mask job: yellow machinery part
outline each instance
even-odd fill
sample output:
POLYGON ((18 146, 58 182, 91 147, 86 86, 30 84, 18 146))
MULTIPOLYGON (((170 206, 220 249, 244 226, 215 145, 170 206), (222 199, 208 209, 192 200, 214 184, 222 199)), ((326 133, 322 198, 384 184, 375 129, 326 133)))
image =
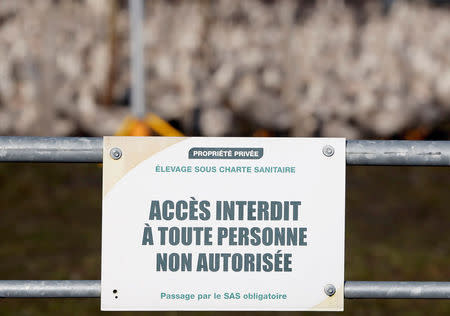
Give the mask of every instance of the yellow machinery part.
POLYGON ((183 134, 157 115, 150 113, 145 117, 144 121, 151 129, 157 133, 162 136, 184 136, 183 134))
POLYGON ((121 125, 115 134, 115 136, 149 136, 153 135, 152 131, 156 132, 158 135, 165 136, 184 136, 183 134, 157 115, 153 114, 149 114, 142 120, 138 119, 130 116, 126 117, 121 125))

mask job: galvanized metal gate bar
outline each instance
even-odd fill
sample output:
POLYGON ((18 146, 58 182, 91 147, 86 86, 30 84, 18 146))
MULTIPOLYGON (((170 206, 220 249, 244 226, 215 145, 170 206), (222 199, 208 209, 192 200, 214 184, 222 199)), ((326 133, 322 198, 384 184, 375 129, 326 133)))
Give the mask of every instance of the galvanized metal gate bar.
POLYGON ((355 140, 347 140, 346 157, 347 165, 390 165, 425 166, 450 166, 450 141, 403 141, 389 140, 377 141, 355 140))
MULTIPOLYGON (((36 137, 2 136, 0 140, 0 162, 85 162, 102 163, 102 137, 36 137)), ((450 141, 385 141, 347 140, 346 157, 347 165, 398 165, 421 166, 450 166, 450 141)))
MULTIPOLYGON (((450 299, 450 282, 396 282, 374 281, 346 281, 344 288, 344 297, 348 299, 410 299, 450 299)), ((68 280, 57 281, 49 280, 8 280, 6 281, 0 281, 0 298, 99 298, 101 292, 99 280, 80 280, 76 281, 68 280)))
POLYGON ((428 282, 406 281, 346 281, 344 289, 344 297, 348 299, 383 299, 450 299, 450 282, 428 282))
POLYGON ((91 298, 100 297, 100 280, 0 280, 0 298, 91 298))
POLYGON ((94 163, 102 162, 102 153, 103 139, 100 137, 32 137, 10 136, 0 136, 0 162, 89 162, 94 163))

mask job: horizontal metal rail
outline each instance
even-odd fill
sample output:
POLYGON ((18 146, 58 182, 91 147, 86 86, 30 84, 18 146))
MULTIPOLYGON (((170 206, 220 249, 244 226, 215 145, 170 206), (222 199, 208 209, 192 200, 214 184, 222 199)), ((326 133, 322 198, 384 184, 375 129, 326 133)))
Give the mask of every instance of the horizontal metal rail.
POLYGON ((100 297, 100 280, 0 280, 0 298, 91 298, 100 297))
MULTIPOLYGON (((0 162, 87 162, 102 163, 102 137, 37 137, 3 136, 0 139, 0 162)), ((348 165, 387 165, 432 166, 450 166, 450 141, 384 141, 348 140, 346 148, 346 160, 348 165)))
MULTIPOLYGON (((346 281, 344 288, 344 297, 348 299, 434 299, 450 299, 450 282, 405 282, 365 281, 346 281)), ((83 280, 79 281, 65 280, 58 281, 48 280, 4 280, 0 282, 0 298, 99 298, 101 292, 99 280, 83 280)))
POLYGON ((102 162, 102 153, 103 139, 100 137, 32 137, 10 136, 0 136, 0 162, 80 162, 97 163, 102 162))
POLYGON ((450 166, 450 141, 400 141, 390 140, 384 141, 347 140, 346 159, 348 165, 393 165, 416 166, 450 166))
POLYGON ((397 281, 346 281, 344 289, 344 297, 350 299, 450 299, 450 282, 428 282, 406 281, 401 282, 397 281))

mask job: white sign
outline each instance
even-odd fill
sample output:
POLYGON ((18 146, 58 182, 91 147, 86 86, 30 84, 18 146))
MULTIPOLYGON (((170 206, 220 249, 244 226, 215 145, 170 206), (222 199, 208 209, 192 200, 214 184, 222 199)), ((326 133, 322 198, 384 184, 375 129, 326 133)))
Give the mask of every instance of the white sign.
POLYGON ((302 310, 343 311, 344 271, 345 176, 345 138, 246 138, 104 137, 101 310, 269 310, 292 311, 302 310))

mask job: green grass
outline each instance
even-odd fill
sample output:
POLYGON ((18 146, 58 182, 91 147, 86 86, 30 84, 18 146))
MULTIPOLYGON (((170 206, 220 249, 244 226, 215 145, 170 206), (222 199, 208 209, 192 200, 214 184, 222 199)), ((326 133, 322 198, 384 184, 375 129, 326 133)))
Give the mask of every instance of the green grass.
MULTIPOLYGON (((449 206, 450 168, 363 167, 349 167, 347 171, 346 249, 346 280, 450 280, 450 217, 449 206)), ((100 279, 101 225, 101 168, 96 165, 68 164, 0 164, 0 279, 100 279)), ((0 299, 0 315, 100 315, 99 299, 0 299)), ((450 302, 443 300, 345 300, 345 315, 450 315, 450 302)), ((192 314, 212 315, 217 313, 185 313, 192 314)), ((136 313, 120 313, 113 315, 131 315, 136 313)), ((251 313, 241 311, 240 315, 251 313)), ((267 312, 259 314, 280 314, 267 312)))

